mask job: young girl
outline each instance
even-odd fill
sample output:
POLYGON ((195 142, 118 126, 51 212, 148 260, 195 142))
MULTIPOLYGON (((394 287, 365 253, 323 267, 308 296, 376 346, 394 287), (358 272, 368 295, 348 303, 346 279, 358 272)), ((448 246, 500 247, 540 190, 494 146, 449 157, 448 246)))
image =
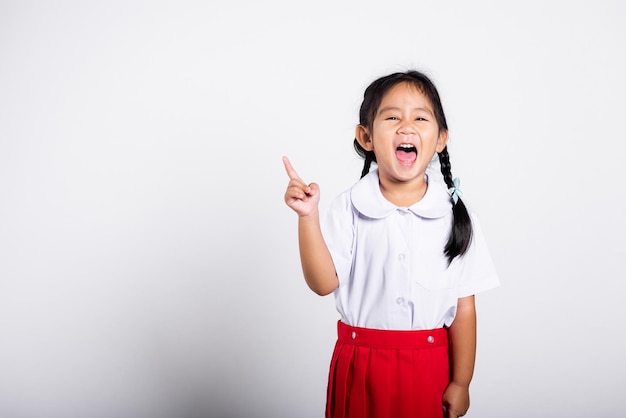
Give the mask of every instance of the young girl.
POLYGON ((428 77, 417 71, 390 74, 375 81, 365 90, 354 146, 365 161, 361 180, 331 203, 326 222, 321 226, 318 210, 320 194, 318 185, 302 181, 285 156, 283 161, 290 180, 284 200, 298 215, 299 248, 304 278, 311 289, 320 295, 334 293, 340 317, 337 341, 330 366, 326 411, 327 418, 402 418, 461 417, 469 408, 469 386, 473 373, 476 348, 476 318, 474 294, 498 286, 498 279, 475 216, 469 214, 461 198, 458 180, 453 178, 447 149, 448 129, 438 92, 428 77), (428 176, 427 169, 437 151, 445 184, 428 176), (371 162, 377 167, 370 171, 371 162))

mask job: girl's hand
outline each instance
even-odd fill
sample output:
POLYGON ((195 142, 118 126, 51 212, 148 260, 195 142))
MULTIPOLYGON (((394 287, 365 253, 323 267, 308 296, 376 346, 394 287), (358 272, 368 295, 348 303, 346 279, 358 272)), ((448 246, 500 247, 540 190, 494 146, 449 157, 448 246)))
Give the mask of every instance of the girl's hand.
POLYGON ((292 166, 287 157, 283 157, 283 161, 287 174, 290 179, 284 198, 287 205, 291 208, 301 217, 306 217, 317 212, 320 198, 320 191, 318 185, 314 183, 308 184, 308 185, 302 181, 292 166))
POLYGON ((469 408, 470 401, 469 396, 469 387, 461 385, 457 383, 451 382, 444 393, 443 398, 443 402, 444 418, 454 418, 463 417, 469 408))

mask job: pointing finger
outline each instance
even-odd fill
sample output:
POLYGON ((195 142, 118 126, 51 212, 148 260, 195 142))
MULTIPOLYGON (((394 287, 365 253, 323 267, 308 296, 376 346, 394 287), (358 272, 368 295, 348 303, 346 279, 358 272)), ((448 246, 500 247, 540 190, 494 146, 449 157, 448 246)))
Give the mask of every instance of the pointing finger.
POLYGON ((287 174, 291 180, 292 179, 301 180, 297 173, 294 169, 289 160, 286 156, 283 156, 282 158, 287 174))

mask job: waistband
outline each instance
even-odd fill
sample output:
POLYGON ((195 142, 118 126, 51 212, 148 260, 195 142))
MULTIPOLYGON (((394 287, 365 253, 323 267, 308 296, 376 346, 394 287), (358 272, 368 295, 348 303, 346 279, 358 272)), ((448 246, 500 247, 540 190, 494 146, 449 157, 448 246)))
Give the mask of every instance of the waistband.
POLYGON ((354 327, 338 321, 338 341, 347 344, 366 346, 373 348, 397 349, 402 348, 425 349, 444 346, 448 347, 448 336, 447 329, 441 328, 426 330, 385 330, 368 328, 354 327))

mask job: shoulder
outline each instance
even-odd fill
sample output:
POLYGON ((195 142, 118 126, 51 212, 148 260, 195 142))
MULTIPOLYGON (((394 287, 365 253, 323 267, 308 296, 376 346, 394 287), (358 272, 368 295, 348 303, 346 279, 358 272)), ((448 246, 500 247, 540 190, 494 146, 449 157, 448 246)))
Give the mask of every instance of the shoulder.
POLYGON ((333 198, 330 202, 328 208, 328 212, 344 212, 352 208, 351 193, 352 187, 345 190, 333 198))
POLYGON ((359 206, 364 206, 372 200, 372 197, 378 189, 378 175, 377 170, 374 170, 335 197, 331 202, 329 206, 329 211, 345 211, 354 209, 359 210, 359 206))

